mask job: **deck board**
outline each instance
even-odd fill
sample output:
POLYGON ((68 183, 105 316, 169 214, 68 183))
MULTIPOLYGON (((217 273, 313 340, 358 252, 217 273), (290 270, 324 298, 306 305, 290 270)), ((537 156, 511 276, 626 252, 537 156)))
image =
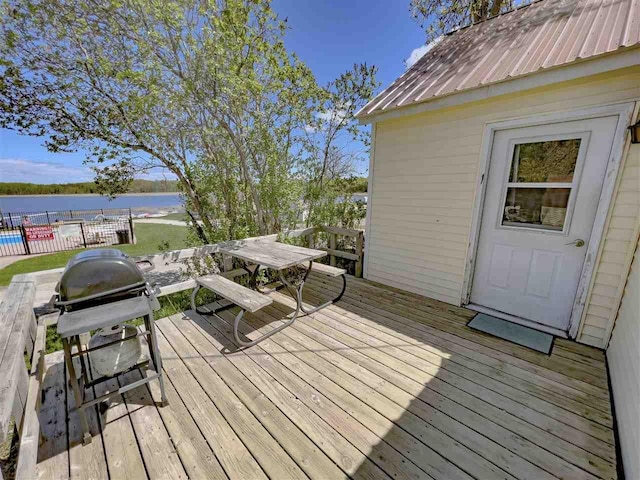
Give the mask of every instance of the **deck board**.
MULTIPOLYGON (((451 329, 440 320, 434 322, 431 315, 421 315, 417 305, 410 308, 381 303, 383 296, 379 291, 372 292, 368 295, 347 290, 344 301, 347 312, 356 312, 364 317, 374 319, 376 323, 388 319, 408 327, 415 331, 423 331, 430 339, 427 344, 446 345, 453 353, 461 355, 505 373, 511 378, 519 379, 537 386, 543 387, 543 392, 558 396, 558 401, 564 397, 571 403, 578 403, 576 409, 590 411, 595 408, 599 413, 594 412, 607 428, 611 426, 611 419, 609 399, 602 398, 601 389, 563 374, 555 370, 558 359, 549 365, 549 356, 528 350, 537 361, 533 363, 490 348, 484 345, 488 335, 463 326, 451 329), (599 392, 597 396, 592 395, 595 391, 599 392)), ((323 287, 315 287, 316 292, 328 287, 334 291, 338 288, 323 279, 315 280, 323 287)), ((523 347, 501 340, 505 345, 502 349, 529 350, 523 347)), ((309 290, 314 290, 312 285, 309 290)))
MULTIPOLYGON (((603 352, 565 340, 557 340, 549 357, 466 328, 472 312, 388 287, 349 277, 348 289, 341 302, 312 315, 300 318, 294 325, 251 348, 229 353, 234 347, 231 326, 235 310, 220 312, 221 318, 188 312, 157 320, 160 350, 163 356, 169 406, 158 408, 150 400, 160 398, 157 381, 125 394, 126 403, 116 401, 94 424, 94 442, 86 448, 78 444, 75 413, 65 414, 63 398, 73 399, 65 387, 60 355, 47 356, 47 366, 58 375, 49 377, 59 407, 43 404, 44 419, 51 419, 39 456, 39 478, 68 478, 69 474, 86 478, 231 478, 314 478, 413 479, 548 478, 612 480, 616 478, 616 461, 603 352), (66 451, 68 421, 71 450, 66 451)), ((245 317, 240 329, 246 334, 272 330, 294 305, 293 300, 281 292, 272 293, 273 304, 245 317)), ((305 301, 316 304, 333 295, 341 286, 340 281, 312 274, 305 290, 305 301)))
POLYGON ((42 403, 40 414, 41 434, 44 442, 38 447, 38 461, 36 469, 39 478, 48 479, 60 478, 60 476, 68 477, 69 471, 69 459, 67 429, 67 391, 65 385, 66 376, 63 361, 63 354, 61 350, 45 356, 45 370, 41 392, 42 403))
MULTIPOLYGON (((363 322, 374 329, 369 332, 371 336, 377 335, 376 330, 390 331, 394 335, 405 334, 414 339, 411 343, 421 347, 415 353, 424 358, 427 351, 450 361, 445 368, 472 381, 478 377, 478 373, 484 376, 482 383, 503 394, 522 399, 523 403, 535 406, 544 414, 549 410, 548 402, 563 408, 562 410, 552 409, 552 414, 561 416, 563 421, 574 421, 588 433, 596 435, 609 443, 613 443, 610 427, 612 423, 610 412, 603 410, 604 407, 596 408, 587 403, 588 397, 581 392, 571 389, 567 389, 555 382, 548 382, 546 378, 530 374, 525 370, 516 368, 502 360, 493 358, 482 352, 457 343, 450 337, 440 337, 437 329, 424 325, 419 325, 396 314, 386 312, 381 309, 364 308, 360 302, 351 300, 348 296, 340 307, 337 319, 343 323, 345 317, 357 322, 363 322), (586 422, 582 417, 591 420, 586 422)), ((337 316, 330 314, 335 309, 330 309, 317 317, 321 320, 326 316, 337 316)), ((310 291, 319 291, 312 287, 310 291)), ((436 359, 436 365, 442 361, 436 359)))

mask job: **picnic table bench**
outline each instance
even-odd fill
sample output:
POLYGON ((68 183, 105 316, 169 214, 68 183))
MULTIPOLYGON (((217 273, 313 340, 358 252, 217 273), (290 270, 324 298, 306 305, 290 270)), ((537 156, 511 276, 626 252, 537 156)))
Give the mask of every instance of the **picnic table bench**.
MULTIPOLYGON (((321 264, 313 261, 328 254, 324 251, 275 242, 253 242, 247 244, 235 245, 223 248, 222 252, 244 261, 246 271, 251 274, 250 288, 242 286, 220 275, 215 274, 197 278, 195 287, 191 296, 192 309, 201 313, 197 308, 196 297, 201 288, 209 290, 241 308, 235 318, 233 328, 233 334, 236 341, 241 347, 250 347, 293 324, 301 312, 311 314, 340 300, 346 289, 346 270, 328 265, 321 264), (272 303, 272 299, 264 295, 271 292, 260 287, 257 280, 259 272, 264 268, 277 270, 282 283, 296 301, 296 309, 293 314, 285 319, 281 325, 254 340, 241 338, 238 330, 239 324, 245 312, 248 311, 252 313, 272 303), (311 270, 332 277, 342 276, 343 286, 339 296, 311 309, 307 309, 304 305, 302 295, 304 284, 311 270), (291 276, 291 269, 298 270, 291 276)), ((226 305, 207 313, 214 314, 222 308, 228 308, 226 305)))

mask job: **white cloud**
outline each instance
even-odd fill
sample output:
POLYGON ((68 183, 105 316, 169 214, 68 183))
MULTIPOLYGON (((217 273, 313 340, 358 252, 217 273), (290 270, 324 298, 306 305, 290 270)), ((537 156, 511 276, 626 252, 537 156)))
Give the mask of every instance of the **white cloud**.
POLYGON ((304 129, 307 133, 311 134, 316 132, 316 128, 311 125, 305 125, 304 129))
POLYGON ((427 45, 423 45, 413 50, 410 55, 405 61, 405 65, 407 69, 414 65, 415 63, 427 53, 442 40, 442 36, 435 39, 427 45))
POLYGON ((318 113, 317 112, 316 117, 324 121, 328 122, 335 118, 336 121, 340 121, 346 118, 347 114, 346 110, 339 109, 337 110, 331 110, 331 109, 324 112, 318 113))
MULTIPOLYGON (((93 181, 94 177, 94 173, 90 168, 83 166, 75 166, 58 163, 7 158, 0 158, 0 182, 19 182, 43 184, 84 182, 93 181)), ((137 178, 152 180, 174 180, 175 176, 166 170, 159 168, 154 168, 143 174, 137 176, 137 178)))
POLYGON ((47 184, 56 183, 65 183, 90 181, 94 178, 90 168, 71 166, 55 163, 19 159, 5 158, 0 160, 0 182, 23 182, 47 184))

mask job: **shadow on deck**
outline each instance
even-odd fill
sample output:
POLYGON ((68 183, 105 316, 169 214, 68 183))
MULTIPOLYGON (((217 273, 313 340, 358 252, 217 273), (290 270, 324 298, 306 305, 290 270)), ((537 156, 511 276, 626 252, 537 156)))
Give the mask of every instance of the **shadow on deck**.
MULTIPOLYGON (((558 339, 550 357, 469 329, 465 324, 475 313, 384 286, 350 278, 347 293, 340 303, 305 318, 253 348, 224 355, 220 351, 234 348, 231 331, 234 310, 221 312, 221 319, 187 312, 157 321, 170 406, 158 409, 151 400, 160 396, 156 382, 126 394, 102 412, 92 412, 93 443, 83 448, 74 412, 72 397, 67 391, 61 353, 48 355, 41 420, 45 440, 39 450, 38 474, 45 478, 83 477, 176 478, 432 478, 436 479, 505 478, 616 479, 616 461, 604 356, 601 351, 558 339)), ((252 338, 269 330, 294 307, 294 301, 283 293, 273 293, 274 304, 246 317, 243 332, 252 338)), ((305 289, 305 299, 314 305, 331 296, 340 282, 313 277, 305 289)))

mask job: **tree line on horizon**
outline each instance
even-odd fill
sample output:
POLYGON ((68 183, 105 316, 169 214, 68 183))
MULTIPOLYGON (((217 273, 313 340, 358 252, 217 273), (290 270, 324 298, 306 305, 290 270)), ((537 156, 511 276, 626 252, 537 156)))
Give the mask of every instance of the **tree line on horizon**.
MULTIPOLYGON (((11 182, 0 182, 0 195, 41 195, 64 194, 98 194, 102 193, 99 185, 94 182, 86 182, 59 184, 42 184, 11 182)), ((179 192, 176 180, 146 180, 136 179, 131 182, 126 193, 168 193, 179 192)))

